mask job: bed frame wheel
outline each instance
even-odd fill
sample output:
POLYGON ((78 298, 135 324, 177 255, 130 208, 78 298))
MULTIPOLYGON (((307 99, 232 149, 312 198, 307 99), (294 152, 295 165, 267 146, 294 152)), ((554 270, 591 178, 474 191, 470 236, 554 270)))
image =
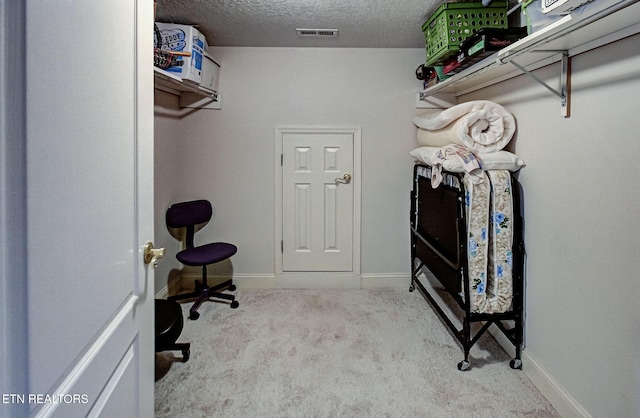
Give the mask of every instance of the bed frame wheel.
POLYGON ((409 292, 413 292, 415 289, 415 287, 413 283, 412 283, 409 288, 409 292))
POLYGON ((457 366, 459 371, 465 371, 469 369, 470 365, 470 363, 466 360, 462 360, 464 361, 459 362, 457 366))
POLYGON ((517 358, 510 360, 510 366, 512 369, 516 369, 521 370, 522 368, 522 360, 518 358, 517 358))

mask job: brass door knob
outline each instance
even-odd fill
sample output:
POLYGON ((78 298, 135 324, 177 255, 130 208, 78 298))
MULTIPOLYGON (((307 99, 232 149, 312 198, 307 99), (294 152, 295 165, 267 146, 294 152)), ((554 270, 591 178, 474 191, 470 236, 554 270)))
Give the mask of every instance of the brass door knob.
POLYGON ((143 258, 145 264, 151 264, 154 269, 157 267, 157 260, 164 257, 165 253, 165 248, 157 248, 157 249, 153 247, 153 243, 147 242, 144 247, 143 258))
POLYGON ((352 178, 350 174, 346 173, 342 178, 337 178, 335 179, 335 183, 339 183, 348 184, 350 183, 352 178))

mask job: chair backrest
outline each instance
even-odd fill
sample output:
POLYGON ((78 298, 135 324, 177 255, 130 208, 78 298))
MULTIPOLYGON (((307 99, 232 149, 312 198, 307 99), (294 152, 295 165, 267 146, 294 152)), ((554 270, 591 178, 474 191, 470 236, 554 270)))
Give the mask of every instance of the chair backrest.
POLYGON ((195 232, 195 226, 209 221, 212 216, 212 207, 209 201, 205 200, 195 200, 186 202, 176 203, 172 205, 167 209, 166 216, 166 222, 169 227, 174 228, 181 228, 186 227, 186 244, 187 248, 194 248, 194 242, 193 240, 195 232))

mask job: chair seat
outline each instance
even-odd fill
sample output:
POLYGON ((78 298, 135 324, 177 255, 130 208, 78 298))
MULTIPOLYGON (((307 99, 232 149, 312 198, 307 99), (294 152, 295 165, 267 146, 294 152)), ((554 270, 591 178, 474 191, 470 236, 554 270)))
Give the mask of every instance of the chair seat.
POLYGON ((227 259, 234 255, 237 251, 237 247, 232 244, 220 242, 216 243, 212 243, 184 250, 177 253, 176 258, 183 264, 191 266, 199 266, 211 264, 227 259))

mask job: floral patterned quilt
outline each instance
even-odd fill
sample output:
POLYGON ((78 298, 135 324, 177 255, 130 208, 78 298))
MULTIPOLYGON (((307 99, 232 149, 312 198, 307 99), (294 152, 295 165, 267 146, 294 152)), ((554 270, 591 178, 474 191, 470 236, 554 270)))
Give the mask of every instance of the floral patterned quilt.
POLYGON ((501 313, 510 310, 513 291, 512 278, 513 259, 512 254, 513 203, 510 172, 504 170, 483 171, 484 179, 479 183, 473 182, 470 176, 464 175, 463 180, 466 192, 465 201, 467 224, 467 250, 471 299, 471 311, 475 313, 501 313))

